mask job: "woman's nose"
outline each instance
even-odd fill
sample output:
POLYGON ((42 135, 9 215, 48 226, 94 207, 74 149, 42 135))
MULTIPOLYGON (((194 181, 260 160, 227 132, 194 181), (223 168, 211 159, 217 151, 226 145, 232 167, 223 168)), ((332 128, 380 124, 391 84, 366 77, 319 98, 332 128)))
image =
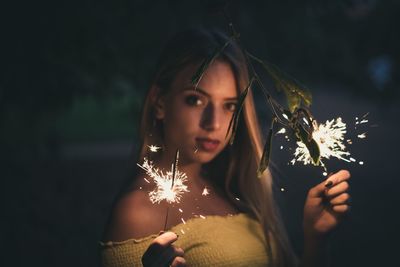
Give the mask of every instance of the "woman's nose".
POLYGON ((202 128, 208 131, 213 131, 218 130, 221 126, 221 122, 222 116, 221 112, 217 110, 217 109, 213 104, 209 103, 204 110, 202 116, 201 121, 200 123, 202 128))

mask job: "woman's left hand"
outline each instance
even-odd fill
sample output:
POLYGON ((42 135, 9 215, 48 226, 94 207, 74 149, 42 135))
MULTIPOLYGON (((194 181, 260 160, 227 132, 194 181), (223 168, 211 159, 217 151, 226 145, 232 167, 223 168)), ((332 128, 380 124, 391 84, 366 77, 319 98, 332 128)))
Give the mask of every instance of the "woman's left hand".
POLYGON ((350 177, 350 173, 346 170, 342 170, 330 176, 323 182, 310 189, 308 193, 304 208, 304 218, 303 223, 305 238, 315 238, 320 239, 326 237, 340 222, 344 215, 348 212, 350 208, 349 204, 350 196, 348 193, 349 185, 347 181, 350 177))

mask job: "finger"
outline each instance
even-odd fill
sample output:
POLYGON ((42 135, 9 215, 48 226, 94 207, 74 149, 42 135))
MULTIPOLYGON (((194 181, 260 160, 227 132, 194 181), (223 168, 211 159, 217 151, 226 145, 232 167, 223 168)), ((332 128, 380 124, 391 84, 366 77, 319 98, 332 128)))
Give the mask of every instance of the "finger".
POLYGON ((167 248, 172 248, 171 244, 176 241, 178 237, 175 233, 171 232, 165 232, 154 239, 142 257, 142 262, 150 263, 155 261, 154 256, 157 260, 161 254, 162 255, 167 248))
POLYGON ((162 246, 163 247, 169 246, 170 245, 178 239, 178 237, 175 233, 171 232, 166 232, 159 235, 159 236, 154 239, 152 243, 156 243, 162 246))
POLYGON ((184 256, 184 252, 182 248, 177 248, 171 245, 163 251, 163 252, 159 257, 158 265, 154 265, 157 266, 163 266, 170 263, 177 257, 182 257, 184 256))
POLYGON ((326 197, 331 198, 338 196, 338 195, 343 193, 347 191, 349 188, 350 187, 347 181, 343 181, 329 189, 325 192, 326 197))
POLYGON ((170 266, 173 267, 181 267, 186 266, 186 262, 184 258, 182 257, 176 257, 172 262, 170 266))
POLYGON ((330 176, 324 181, 310 189, 308 195, 309 193, 309 197, 318 197, 323 196, 327 188, 330 188, 337 184, 350 178, 350 173, 346 170, 342 170, 330 176))
POLYGON ((350 195, 347 193, 343 193, 335 197, 330 200, 330 204, 333 205, 349 204, 350 199, 350 195))
POLYGON ((350 211, 350 206, 346 204, 341 204, 343 205, 338 205, 332 206, 332 210, 338 213, 346 213, 350 211))
POLYGON ((347 180, 350 179, 350 172, 346 170, 340 170, 340 171, 328 177, 325 182, 325 187, 329 188, 335 186, 335 185, 347 180))

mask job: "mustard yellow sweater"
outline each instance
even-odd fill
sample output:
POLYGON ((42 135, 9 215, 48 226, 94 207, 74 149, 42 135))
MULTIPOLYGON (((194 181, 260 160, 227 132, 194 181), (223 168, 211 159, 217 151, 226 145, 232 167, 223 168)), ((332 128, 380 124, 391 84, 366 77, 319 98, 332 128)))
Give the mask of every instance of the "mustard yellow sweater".
MULTIPOLYGON (((174 226, 169 230, 178 234, 179 238, 173 245, 180 247, 185 251, 185 259, 188 266, 268 266, 268 258, 265 250, 266 242, 260 224, 243 213, 231 216, 208 216, 204 219, 199 217, 191 219, 184 223, 174 226)), ((131 267, 142 266, 141 259, 142 256, 152 241, 157 236, 156 234, 140 239, 131 239, 119 242, 100 242, 103 266, 106 267, 131 267)))

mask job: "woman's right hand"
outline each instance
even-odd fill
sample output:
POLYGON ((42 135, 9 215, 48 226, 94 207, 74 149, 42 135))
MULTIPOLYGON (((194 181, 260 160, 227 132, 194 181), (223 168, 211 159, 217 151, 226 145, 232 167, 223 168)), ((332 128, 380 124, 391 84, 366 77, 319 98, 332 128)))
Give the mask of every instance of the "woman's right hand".
POLYGON ((186 262, 183 257, 184 253, 183 249, 174 247, 176 246, 171 245, 179 238, 176 234, 172 232, 165 232, 160 235, 156 238, 152 242, 142 257, 142 263, 144 267, 172 266, 175 267, 182 266, 186 266, 186 262))

